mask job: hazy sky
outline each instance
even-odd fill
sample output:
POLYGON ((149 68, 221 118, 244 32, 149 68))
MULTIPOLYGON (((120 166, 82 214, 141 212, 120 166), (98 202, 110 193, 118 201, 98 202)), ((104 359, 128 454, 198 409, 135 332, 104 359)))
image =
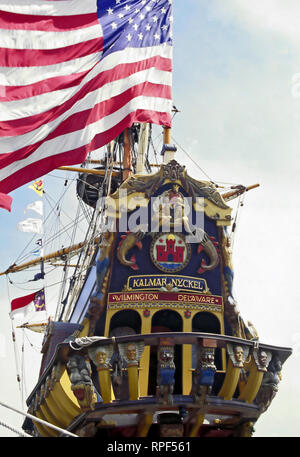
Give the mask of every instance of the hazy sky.
MULTIPOLYGON (((293 347, 294 352, 284 365, 279 391, 268 411, 257 421, 255 436, 299 436, 300 387, 298 381, 300 374, 299 364, 300 344, 300 294, 298 285, 300 245, 298 230, 300 220, 298 187, 299 161, 300 90, 297 84, 300 79, 299 25, 300 5, 298 1, 270 0, 174 0, 174 73, 173 100, 180 113, 176 115, 173 125, 173 137, 193 158, 213 181, 249 185, 260 182, 260 187, 247 193, 241 213, 234 243, 235 295, 243 318, 251 320, 258 331, 262 343, 293 347)), ((25 187, 12 193, 14 200, 11 214, 1 209, 1 247, 0 270, 4 270, 13 262, 30 239, 29 235, 17 231, 17 223, 24 218, 24 207, 36 198, 31 190, 25 187)), ((0 277, 1 299, 0 342, 1 400, 20 408, 21 404, 15 376, 14 353, 10 335, 9 304, 5 279, 0 277)), ((39 339, 30 334, 30 340, 34 346, 27 376, 28 395, 37 380, 31 373, 38 371, 39 339)), ((206 179, 197 166, 189 160, 184 152, 178 149, 177 160, 185 164, 193 178, 206 179)), ((18 427, 23 422, 15 413, 7 413, 2 407, 0 417, 18 427)), ((21 295, 21 290, 10 288, 11 298, 21 295)), ((9 436, 9 432, 0 427, 0 436, 9 436)))

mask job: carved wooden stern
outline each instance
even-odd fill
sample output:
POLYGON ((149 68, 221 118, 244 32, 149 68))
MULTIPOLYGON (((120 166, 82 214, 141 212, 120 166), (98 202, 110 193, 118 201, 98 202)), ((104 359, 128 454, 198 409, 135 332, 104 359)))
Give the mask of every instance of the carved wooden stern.
MULTIPOLYGON (((54 345, 55 331, 45 346, 45 363, 38 384, 27 401, 31 411, 36 416, 81 436, 112 437, 216 437, 251 436, 259 416, 268 409, 278 390, 282 367, 292 349, 267 345, 260 341, 254 328, 242 320, 233 291, 233 271, 231 247, 227 229, 231 224, 231 208, 212 183, 193 179, 187 174, 185 167, 172 160, 152 175, 131 175, 108 197, 105 214, 115 230, 103 236, 74 311, 70 327, 81 324, 78 332, 54 345)), ((39 436, 59 436, 48 427, 34 423, 39 436)))

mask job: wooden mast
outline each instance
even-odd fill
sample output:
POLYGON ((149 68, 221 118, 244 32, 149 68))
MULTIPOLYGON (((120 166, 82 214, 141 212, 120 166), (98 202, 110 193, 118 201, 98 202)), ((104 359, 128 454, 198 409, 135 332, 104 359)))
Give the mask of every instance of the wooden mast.
MULTIPOLYGON (((87 174, 91 174, 103 176, 106 174, 105 170, 90 169, 78 167, 73 167, 63 166, 58 168, 57 169, 57 170, 66 171, 70 171, 87 174)), ((118 172, 114 171, 112 172, 112 176, 118 176, 119 174, 118 172)))
POLYGON ((166 164, 172 160, 174 160, 176 150, 176 146, 171 145, 171 127, 164 126, 163 137, 163 148, 162 152, 163 158, 164 163, 166 164))
POLYGON ((131 175, 132 171, 132 161, 131 148, 129 136, 129 130, 127 127, 124 132, 124 147, 123 168, 123 180, 124 180, 128 179, 131 175))
POLYGON ((139 140, 137 157, 136 172, 138 174, 143 174, 145 171, 145 158, 147 150, 148 145, 149 133, 149 123, 143 123, 140 125, 140 129, 139 140))
POLYGON ((237 197, 245 192, 253 189, 259 187, 259 184, 253 184, 253 185, 246 187, 241 186, 241 187, 233 191, 222 194, 222 198, 226 201, 228 201, 232 199, 237 197))
POLYGON ((171 128, 169 127, 164 126, 163 138, 164 144, 170 144, 171 142, 171 128))
MULTIPOLYGON (((80 243, 64 248, 47 255, 27 262, 23 264, 10 266, 6 271, 0 273, 0 276, 6 274, 21 271, 32 266, 37 265, 43 262, 57 258, 59 258, 65 255, 78 250, 82 248, 86 243, 84 242, 80 242, 80 243)), ((98 237, 94 239, 94 244, 98 243, 100 239, 99 237, 98 237)))

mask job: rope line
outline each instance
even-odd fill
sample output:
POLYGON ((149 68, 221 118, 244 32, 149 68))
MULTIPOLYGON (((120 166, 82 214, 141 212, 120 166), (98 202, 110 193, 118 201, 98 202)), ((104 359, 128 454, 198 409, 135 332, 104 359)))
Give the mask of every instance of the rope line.
POLYGON ((27 434, 26 433, 14 428, 14 427, 11 426, 1 421, 0 420, 0 425, 8 429, 22 437, 32 437, 31 435, 27 434))
POLYGON ((35 422, 41 423, 41 424, 60 432, 61 433, 68 436, 74 437, 78 437, 78 435, 76 435, 66 430, 56 426, 44 420, 38 418, 28 413, 25 413, 10 406, 0 401, 0 405, 15 412, 24 416, 34 421, 35 422))

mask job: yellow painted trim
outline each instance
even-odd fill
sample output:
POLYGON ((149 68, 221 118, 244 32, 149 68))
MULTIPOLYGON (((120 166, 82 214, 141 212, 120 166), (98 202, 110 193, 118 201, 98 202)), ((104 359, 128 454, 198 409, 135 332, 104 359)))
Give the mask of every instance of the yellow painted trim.
POLYGON ((204 199, 204 205, 206 206, 200 206, 198 202, 196 201, 193 205, 194 210, 197 211, 202 212, 204 211, 206 216, 215 220, 217 226, 221 226, 226 225, 226 226, 231 225, 231 219, 227 219, 226 216, 229 217, 231 216, 232 208, 228 206, 226 202, 224 201, 223 200, 224 204, 228 207, 225 209, 221 208, 209 200, 205 198, 204 199), (214 219, 214 217, 217 213, 221 216, 218 219, 214 219))
POLYGON ((261 385, 264 373, 263 371, 258 371, 257 367, 252 357, 252 360, 250 366, 250 372, 248 380, 238 399, 239 400, 244 401, 247 403, 252 403, 256 396, 261 385))
POLYGON ((60 379, 55 385, 52 391, 54 401, 63 407, 64 412, 64 416, 67 416, 70 420, 69 422, 81 413, 81 409, 77 400, 71 389, 71 383, 69 377, 67 373, 66 367, 63 367, 63 371, 60 379))
MULTIPOLYGON (((183 289, 178 288, 179 292, 184 293, 184 292, 197 294, 201 295, 202 294, 206 294, 210 291, 207 285, 207 281, 203 278, 201 278, 194 276, 179 275, 163 273, 162 274, 158 273, 159 274, 154 274, 136 275, 127 277, 126 290, 128 292, 140 292, 145 291, 154 292, 158 292, 158 286, 154 287, 142 288, 130 288, 129 283, 130 279, 137 279, 135 280, 146 278, 153 278, 151 277, 160 278, 162 281, 161 287, 166 285, 166 277, 172 276, 172 278, 180 278, 180 279, 184 278, 184 280, 189 281, 200 280, 200 279, 204 282, 205 286, 205 290, 198 291, 196 288, 192 289, 182 288, 183 289)), ((176 282, 173 286, 177 286, 176 282)))
POLYGON ((231 359, 229 359, 225 378, 221 389, 218 395, 219 397, 223 397, 225 401, 226 400, 231 400, 237 387, 239 379, 241 368, 237 367, 234 367, 232 362, 231 359))
MULTIPOLYGON (((69 425, 72 420, 74 416, 73 415, 69 415, 64 408, 63 404, 60 404, 57 395, 53 391, 48 395, 47 400, 47 404, 52 414, 56 417, 57 423, 57 425, 63 428, 67 427, 69 425)), ((55 386, 54 389, 52 390, 55 390, 55 386)))
POLYGON ((138 426, 137 435, 139 437, 146 437, 148 433, 149 429, 152 424, 153 418, 153 414, 146 414, 142 417, 141 421, 138 426))
MULTIPOLYGON (((37 430, 42 437, 48 437, 50 436, 44 427, 40 423, 33 421, 34 424, 37 430)), ((39 418, 40 418, 37 412, 34 413, 34 415, 39 418)))
POLYGON ((55 402, 59 404, 63 411, 63 416, 67 422, 67 426, 79 413, 80 415, 80 410, 75 413, 71 403, 70 407, 70 402, 65 394, 65 393, 60 383, 56 383, 58 384, 53 388, 53 398, 55 402))
MULTIPOLYGON (((225 335, 225 331, 224 316, 223 312, 214 311, 206 310, 198 310, 194 311, 194 309, 190 318, 192 321, 196 314, 203 312, 208 312, 214 315, 218 320, 220 324, 220 335, 225 335)), ((226 350, 227 349, 223 348, 221 350, 222 369, 225 373, 226 367, 226 350)))
MULTIPOLYGON (((183 309, 176 309, 171 306, 160 308, 153 308, 149 307, 150 314, 148 318, 143 315, 144 307, 139 309, 137 308, 134 309, 139 315, 141 319, 141 334, 147 334, 151 333, 152 319, 155 313, 165 309, 171 310, 177 312, 182 319, 183 325, 183 332, 192 332, 192 321, 195 315, 202 312, 209 312, 217 318, 220 324, 220 335, 224 334, 224 320, 222 311, 198 310, 191 310, 188 305, 189 304, 183 305, 183 309), (184 313, 186 309, 190 309, 191 313, 190 318, 185 318, 184 313)), ((183 345, 182 356, 182 377, 183 395, 189 395, 192 388, 192 345, 183 345)), ((140 396, 148 396, 149 365, 150 363, 150 347, 146 346, 140 361, 139 388, 140 396)), ((107 309, 107 314, 105 326, 105 331, 104 335, 108 338, 111 319, 116 313, 121 311, 131 309, 130 307, 125 305, 123 309, 107 309)), ((226 350, 221 348, 222 368, 225 372, 226 362, 226 350)), ((109 398, 109 393, 106 398, 109 398)))
MULTIPOLYGON (((182 347, 182 395, 190 395, 192 388, 192 345, 183 344, 182 347)), ((183 317, 183 332, 192 332, 192 315, 188 318, 183 317)))
MULTIPOLYGON (((134 210, 138 207, 147 207, 151 199, 145 195, 145 192, 136 192, 138 191, 127 194, 125 198, 119 195, 119 198, 108 197, 107 204, 107 215, 115 217, 118 219, 120 216, 120 208, 125 207, 130 212, 134 210)), ((208 217, 215 220, 217 225, 231 225, 231 220, 226 218, 231 216, 232 208, 228 206, 226 202, 221 198, 227 207, 228 208, 222 208, 206 198, 203 198, 203 205, 199 205, 198 201, 192 205, 195 211, 205 212, 208 217), (219 214, 219 219, 214 219, 214 218, 217 213, 219 214)), ((184 187, 181 180, 172 181, 166 178, 161 184, 161 187, 169 183, 173 184, 177 184, 182 187, 184 187)), ((134 175, 135 179, 139 177, 139 175, 134 175)))
MULTIPOLYGON (((39 432, 40 433, 45 437, 56 437, 58 436, 58 432, 54 431, 54 430, 39 423, 35 422, 35 424, 39 432)), ((47 421, 47 420, 44 416, 40 410, 37 410, 35 414, 37 418, 47 421)))
POLYGON ((90 326, 90 322, 89 319, 85 318, 83 319, 81 326, 82 324, 83 328, 81 331, 79 335, 80 338, 85 337, 89 335, 90 326))
POLYGON ((129 399, 132 400, 138 400, 139 396, 139 392, 138 373, 138 366, 129 366, 128 369, 128 375, 129 395, 129 399))
POLYGON ((193 426, 189 435, 191 437, 197 437, 197 436, 199 429, 203 423, 205 418, 205 414, 201 414, 197 415, 196 423, 193 426))
MULTIPOLYGON (((145 346, 144 351, 141 357, 140 362, 139 385, 140 396, 147 396, 148 394, 149 371, 150 359, 150 346, 145 346)), ((149 317, 144 317, 141 312, 139 313, 141 317, 142 321, 141 334, 150 334, 152 325, 152 318, 156 311, 149 309, 150 313, 149 317)))
POLYGON ((40 406, 40 409, 46 421, 54 425, 62 428, 59 421, 57 419, 52 413, 47 404, 45 400, 40 406))
POLYGON ((113 392, 112 384, 111 381, 109 368, 105 369, 98 370, 98 376, 100 389, 100 393, 102 397, 103 401, 103 403, 109 403, 113 400, 115 399, 113 392))
POLYGON ((66 367, 64 367, 60 380, 60 383, 65 393, 65 394, 70 401, 70 403, 72 406, 74 413, 80 413, 80 406, 76 398, 73 393, 72 389, 71 388, 71 382, 69 376, 67 372, 66 367))

